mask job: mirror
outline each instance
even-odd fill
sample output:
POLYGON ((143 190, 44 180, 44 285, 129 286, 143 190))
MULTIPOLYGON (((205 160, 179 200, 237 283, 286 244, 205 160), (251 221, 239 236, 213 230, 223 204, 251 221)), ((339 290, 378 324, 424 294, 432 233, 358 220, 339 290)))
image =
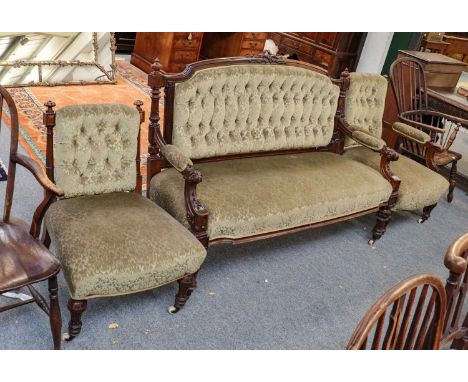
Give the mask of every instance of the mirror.
POLYGON ((115 83, 115 54, 116 46, 113 32, 0 32, 0 84, 6 87, 31 86, 48 86, 61 85, 115 83))

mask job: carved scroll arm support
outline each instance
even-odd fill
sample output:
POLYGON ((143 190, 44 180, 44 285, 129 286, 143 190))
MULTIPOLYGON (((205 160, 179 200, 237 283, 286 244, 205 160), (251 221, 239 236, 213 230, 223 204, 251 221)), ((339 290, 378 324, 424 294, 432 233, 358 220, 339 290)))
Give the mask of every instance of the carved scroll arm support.
MULTIPOLYGON (((196 190, 197 186, 202 180, 202 176, 200 171, 194 169, 192 161, 176 146, 168 144, 164 144, 160 149, 160 153, 176 170, 182 174, 185 180, 184 195, 188 221, 194 233, 199 234, 206 232, 208 216, 208 212, 198 198, 196 190)), ((161 140, 159 143, 163 143, 161 140)))

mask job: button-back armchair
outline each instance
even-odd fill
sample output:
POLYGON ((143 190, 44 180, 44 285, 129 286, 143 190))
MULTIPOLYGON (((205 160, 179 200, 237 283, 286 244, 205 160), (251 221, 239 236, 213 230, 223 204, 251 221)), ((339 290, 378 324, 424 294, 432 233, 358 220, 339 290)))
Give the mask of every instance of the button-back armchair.
POLYGON ((450 149, 456 137, 460 127, 468 128, 468 120, 445 114, 428 108, 428 98, 425 75, 422 65, 416 60, 408 58, 401 58, 392 63, 390 70, 392 86, 396 97, 400 121, 422 132, 429 137, 431 142, 437 145, 438 149, 434 151, 433 155, 428 157, 426 153, 430 147, 421 142, 410 139, 403 135, 399 137, 401 150, 426 162, 427 166, 437 171, 439 166, 451 165, 449 181, 450 185, 447 197, 448 202, 453 201, 453 192, 456 185, 457 163, 463 156, 459 153, 455 152, 450 149))
MULTIPOLYGON (((342 74, 341 81, 342 91, 346 91, 346 100, 344 118, 339 120, 339 128, 346 131, 348 136, 345 142, 345 150, 344 155, 379 170, 381 163, 380 155, 372 148, 381 147, 386 145, 382 138, 382 123, 387 87, 387 80, 381 75, 369 73, 350 73, 346 71, 342 74), (349 135, 359 138, 363 136, 369 138, 366 140, 360 139, 352 140, 349 135)), ((400 155, 397 161, 391 162, 390 169, 401 180, 396 203, 392 209, 397 210, 406 210, 410 211, 423 210, 422 216, 419 220, 420 224, 428 219, 432 210, 436 205, 439 199, 448 188, 449 184, 445 178, 436 172, 431 160, 433 152, 438 152, 438 147, 430 141, 429 135, 411 126, 398 122, 393 125, 393 130, 400 136, 415 144, 420 144, 427 148, 425 152, 430 168, 426 167, 407 157, 400 155)))
POLYGON ((183 306, 196 286, 196 275, 206 255, 205 249, 192 234, 162 209, 141 195, 142 179, 140 172, 140 125, 144 119, 141 100, 134 103, 138 108, 117 104, 83 105, 66 106, 54 112, 54 102, 47 101, 44 120, 47 130, 47 173, 64 191, 63 197, 57 199, 56 195, 48 194, 42 204, 50 206, 45 214, 46 242, 52 242, 61 261, 71 297, 68 304, 71 315, 67 339, 72 339, 80 333, 82 323, 81 318, 89 299, 121 295, 148 290, 178 280, 179 289, 174 306, 169 309, 174 313, 183 306))
MULTIPOLYGON (((6 90, 0 86, 0 122, 2 116, 3 104, 6 103, 10 114, 11 126, 11 133, 10 152, 3 218, 0 222, 0 294, 26 287, 30 290, 32 298, 5 306, 0 307, 0 312, 34 302, 49 316, 54 345, 54 349, 61 349, 61 317, 58 298, 57 274, 60 270, 60 263, 38 239, 39 233, 35 224, 29 226, 23 221, 11 217, 11 213, 15 183, 16 165, 21 165, 30 171, 45 190, 58 195, 63 195, 63 191, 53 184, 47 177, 40 166, 32 159, 18 152, 18 137, 19 131, 18 114, 14 101, 6 90), (50 297, 50 304, 49 306, 41 294, 34 288, 33 284, 47 280, 50 297)), ((6 330, 3 325, 2 330, 6 330)))

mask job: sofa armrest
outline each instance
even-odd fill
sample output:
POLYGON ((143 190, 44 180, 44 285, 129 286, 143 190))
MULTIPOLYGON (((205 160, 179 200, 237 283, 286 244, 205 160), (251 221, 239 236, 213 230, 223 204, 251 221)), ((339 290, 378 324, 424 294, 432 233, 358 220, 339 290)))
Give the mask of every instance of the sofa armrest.
POLYGON ((193 167, 193 163, 190 158, 185 155, 177 146, 170 144, 166 144, 161 138, 160 145, 160 153, 183 177, 185 181, 184 190, 184 198, 188 222, 192 232, 202 244, 206 247, 208 246, 208 237, 206 232, 208 221, 208 212, 197 196, 197 185, 202 182, 202 173, 193 167))
POLYGON ((177 171, 182 172, 189 166, 193 166, 193 162, 176 146, 169 144, 165 144, 160 150, 161 153, 165 158, 177 171))
POLYGON ((390 162, 398 160, 399 154, 391 148, 387 147, 385 141, 379 138, 373 136, 364 131, 360 130, 359 127, 350 125, 341 117, 337 117, 336 121, 336 125, 342 133, 350 137, 363 146, 379 153, 381 158, 380 163, 380 172, 385 179, 392 185, 392 193, 388 202, 388 207, 393 208, 396 203, 398 196, 398 192, 401 181, 397 176, 393 174, 390 168, 390 162))
POLYGON ((407 138, 417 142, 423 144, 430 141, 430 136, 426 133, 407 124, 399 122, 395 122, 392 126, 393 131, 407 138))
POLYGON ((383 149, 384 146, 386 146, 386 142, 382 139, 369 134, 366 132, 361 130, 355 129, 352 130, 351 138, 354 140, 358 143, 375 151, 379 151, 383 149))

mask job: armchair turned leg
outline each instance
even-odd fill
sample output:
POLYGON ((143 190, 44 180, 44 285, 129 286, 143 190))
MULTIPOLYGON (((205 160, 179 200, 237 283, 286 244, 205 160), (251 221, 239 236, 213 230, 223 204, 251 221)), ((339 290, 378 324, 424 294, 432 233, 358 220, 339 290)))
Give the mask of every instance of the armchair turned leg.
POLYGON ((197 288, 197 283, 196 276, 197 278, 197 273, 188 275, 183 278, 178 280, 179 288, 178 292, 175 299, 175 304, 168 308, 168 312, 172 314, 176 313, 185 305, 193 291, 197 288))
POLYGON ((50 299, 49 319, 53 338, 54 346, 54 350, 61 350, 61 340, 62 322, 60 309, 58 297, 58 288, 57 277, 56 275, 48 279, 48 287, 50 299))
POLYGON ((391 218, 392 214, 392 210, 387 206, 383 206, 378 209, 377 215, 377 221, 374 227, 372 232, 373 234, 372 238, 368 242, 369 245, 373 245, 376 241, 382 237, 386 230, 386 226, 387 226, 391 218))
POLYGON ((457 160, 452 163, 449 179, 450 186, 449 184, 449 190, 447 196, 447 200, 450 204, 452 202, 453 198, 453 192, 456 186, 457 165, 457 160))
POLYGON ((423 208, 423 212, 422 216, 418 221, 419 225, 420 224, 424 223, 428 218, 429 220, 430 215, 432 210, 436 207, 437 203, 432 205, 431 205, 423 208))
POLYGON ((71 341, 72 339, 80 334, 82 325, 81 317, 87 306, 87 300, 79 300, 69 299, 68 304, 68 308, 70 312, 70 319, 68 327, 68 333, 64 334, 64 339, 67 341, 71 341))

